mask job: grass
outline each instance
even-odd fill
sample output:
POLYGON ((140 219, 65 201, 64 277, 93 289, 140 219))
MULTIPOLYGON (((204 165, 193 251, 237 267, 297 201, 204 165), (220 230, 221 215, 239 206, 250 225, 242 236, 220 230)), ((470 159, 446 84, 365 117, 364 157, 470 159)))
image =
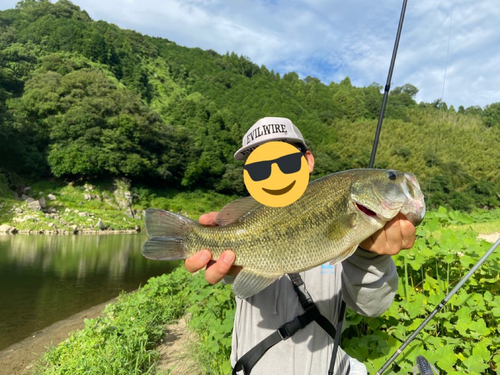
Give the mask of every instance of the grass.
MULTIPOLYGON (((159 356, 155 349, 165 325, 188 312, 192 315, 188 326, 197 332, 199 339, 194 353, 204 374, 218 375, 230 373, 229 358, 234 307, 234 299, 228 285, 207 285, 202 272, 192 276, 181 267, 172 274, 150 279, 147 285, 137 292, 121 296, 116 304, 109 305, 103 317, 88 321, 84 330, 76 332, 67 340, 46 353, 35 374, 109 373, 116 374, 157 374, 156 362, 159 356)), ((491 211, 475 216, 441 208, 435 212, 430 212, 422 226, 417 230, 417 240, 413 249, 402 252, 394 258, 400 278, 398 293, 389 310, 380 317, 366 318, 349 311, 342 346, 350 355, 365 363, 371 373, 378 369, 471 267, 490 245, 477 239, 477 234, 470 229, 470 225, 497 223, 498 211, 491 211)), ((417 355, 423 355, 445 373, 452 374, 472 373, 496 374, 500 365, 500 339, 498 333, 500 322, 500 254, 494 254, 483 267, 482 266, 398 359, 392 368, 393 373, 403 374, 411 372, 417 355)), ((183 201, 170 197, 165 197, 169 205, 183 201)))
POLYGON ((21 230, 31 229, 36 230, 72 230, 72 226, 76 225, 80 230, 85 229, 90 230, 97 229, 96 224, 100 218, 108 229, 119 230, 132 229, 141 224, 141 219, 129 217, 119 208, 116 198, 106 185, 94 185, 91 191, 87 191, 84 185, 66 185, 56 182, 45 181, 32 184, 28 194, 35 199, 45 198, 48 212, 42 212, 31 209, 23 200, 7 199, 0 209, 0 219, 2 223, 7 223, 21 230), (55 195, 57 200, 51 201, 48 197, 49 193, 55 195), (94 196, 91 200, 85 199, 85 193, 94 196), (16 213, 12 211, 16 209, 22 212, 16 213))
MULTIPOLYGON (((436 212, 430 212, 422 226, 417 229, 417 239, 414 247, 394 257, 400 280, 398 292, 392 305, 381 317, 364 318, 350 311, 347 316, 347 328, 343 335, 343 347, 348 353, 366 364, 370 374, 379 369, 385 362, 439 303, 457 282, 464 276, 491 245, 485 241, 477 241, 477 233, 469 227, 481 218, 455 211, 448 211, 441 208, 436 212)), ((500 303, 498 299, 500 291, 500 253, 492 254, 487 261, 432 320, 392 365, 392 373, 402 374, 411 373, 417 356, 422 355, 438 367, 441 373, 454 374, 497 374, 500 364, 500 339, 498 335, 498 327, 500 323, 500 303)), ((498 212, 488 212, 483 219, 495 223, 498 212)))
POLYGON ((191 281, 192 276, 183 269, 179 268, 171 274, 153 278, 141 289, 136 292, 128 294, 122 294, 117 301, 106 306, 103 316, 85 321, 85 328, 74 333, 66 340, 46 352, 34 371, 34 375, 63 374, 157 374, 157 360, 160 354, 154 349, 163 336, 165 325, 170 323, 182 316, 185 312, 186 302, 186 295, 184 287, 191 281))
POLYGON ((141 209, 145 209, 150 207, 172 211, 196 219, 201 215, 213 211, 218 211, 226 204, 240 197, 237 196, 229 196, 217 193, 213 191, 199 189, 194 191, 184 192, 173 189, 153 189, 142 187, 136 187, 132 189, 135 199, 135 206, 141 209))
POLYGON ((135 292, 120 295, 117 301, 106 306, 103 316, 85 321, 85 328, 75 332, 66 340, 47 351, 37 365, 33 375, 80 374, 139 374, 143 375, 168 374, 171 369, 160 371, 157 365, 159 354, 156 348, 165 332, 165 327, 188 312, 190 316, 189 326, 198 333, 200 339, 191 352, 204 374, 231 373, 229 359, 232 325, 234 314, 234 299, 229 285, 220 285, 213 286, 206 283, 203 271, 191 276, 182 265, 170 274, 151 278, 144 287, 135 292))
POLYGON ((463 225, 451 226, 450 229, 454 230, 463 231, 468 229, 469 228, 475 232, 479 234, 489 234, 496 233, 500 232, 500 221, 496 222, 480 223, 476 223, 467 225, 463 225))
POLYGON ((478 210, 474 212, 469 215, 463 215, 468 217, 467 223, 460 223, 449 225, 450 230, 465 231, 469 229, 480 234, 489 234, 496 233, 500 232, 500 208, 495 210, 478 210))

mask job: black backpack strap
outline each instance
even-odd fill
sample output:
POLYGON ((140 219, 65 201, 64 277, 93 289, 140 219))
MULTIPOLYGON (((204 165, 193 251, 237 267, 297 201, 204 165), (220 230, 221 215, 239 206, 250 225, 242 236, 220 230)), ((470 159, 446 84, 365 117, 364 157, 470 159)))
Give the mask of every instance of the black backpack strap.
POLYGON ((272 334, 260 342, 241 357, 234 366, 232 374, 236 375, 237 371, 243 370, 244 375, 249 375, 254 366, 267 351, 276 344, 289 338, 299 330, 303 328, 316 319, 315 311, 306 311, 306 312, 292 320, 284 324, 280 327, 272 334))
MULTIPOLYGON (((334 345, 332 353, 328 375, 333 375, 334 367, 337 354, 340 343, 343 322, 345 313, 346 305, 345 301, 342 299, 336 330, 334 345)), ((349 362, 346 374, 350 374, 350 364, 349 362)))
POLYGON ((294 319, 284 324, 276 331, 253 347, 238 360, 233 368, 232 375, 236 375, 238 371, 243 371, 243 375, 250 375, 251 371, 263 355, 272 347, 278 343, 287 339, 313 321, 316 321, 328 334, 334 341, 334 346, 328 374, 333 374, 335 360, 340 342, 340 336, 343 320, 345 308, 345 301, 342 302, 337 328, 325 317, 320 312, 306 288, 302 279, 298 273, 288 274, 293 284, 294 289, 305 312, 294 319))
MULTIPOLYGON (((309 293, 305 287, 305 285, 301 277, 298 273, 292 273, 288 274, 293 284, 294 289, 299 297, 299 300, 303 307, 307 311, 313 309, 317 310, 317 316, 315 320, 330 336, 334 341, 334 345, 329 368, 328 375, 332 375, 334 370, 337 353, 340 343, 342 328, 346 305, 345 301, 342 300, 337 324, 336 328, 327 318, 320 314, 318 309, 309 293)), ((347 372, 348 374, 350 371, 350 365, 347 372)))
POLYGON ((333 340, 335 340, 337 334, 336 329, 330 321, 320 313, 317 307, 309 293, 305 287, 305 285, 301 277, 298 273, 292 273, 288 274, 293 284, 294 289, 297 294, 299 298, 299 301, 305 311, 309 311, 313 310, 316 317, 314 320, 328 333, 333 340))

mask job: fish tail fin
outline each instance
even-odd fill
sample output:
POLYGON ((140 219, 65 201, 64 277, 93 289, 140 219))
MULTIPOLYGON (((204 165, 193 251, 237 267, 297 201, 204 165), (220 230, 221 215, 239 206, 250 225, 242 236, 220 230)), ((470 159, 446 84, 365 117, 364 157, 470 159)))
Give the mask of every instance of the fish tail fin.
POLYGON ((186 259, 187 255, 187 248, 183 245, 182 238, 178 237, 152 237, 147 241, 143 244, 142 253, 143 256, 149 259, 158 260, 171 260, 186 259))
POLYGON ((193 228, 196 224, 194 221, 181 215, 162 210, 154 209, 148 209, 145 216, 146 230, 150 239, 143 244, 142 254, 147 258, 157 260, 170 260, 185 259, 188 255, 188 250, 183 242, 185 234, 193 228))

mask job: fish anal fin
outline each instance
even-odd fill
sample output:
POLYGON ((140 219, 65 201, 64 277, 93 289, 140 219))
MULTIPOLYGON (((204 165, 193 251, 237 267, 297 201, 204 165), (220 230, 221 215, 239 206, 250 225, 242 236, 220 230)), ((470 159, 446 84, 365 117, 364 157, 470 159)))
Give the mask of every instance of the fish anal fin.
POLYGON ((250 197, 241 198, 231 202, 224 206, 217 216, 216 221, 217 225, 221 226, 230 224, 237 221, 240 218, 247 213, 251 211, 261 205, 253 197, 249 196, 250 197))
POLYGON ((259 274, 254 271, 243 268, 238 274, 232 285, 233 292, 240 298, 245 299, 250 297, 258 293, 267 287, 275 281, 280 276, 276 275, 265 275, 259 274))
POLYGON ((356 214, 352 213, 348 214, 342 216, 338 218, 329 225, 326 231, 326 237, 330 240, 336 241, 341 239, 347 235, 352 229, 356 227, 356 214))

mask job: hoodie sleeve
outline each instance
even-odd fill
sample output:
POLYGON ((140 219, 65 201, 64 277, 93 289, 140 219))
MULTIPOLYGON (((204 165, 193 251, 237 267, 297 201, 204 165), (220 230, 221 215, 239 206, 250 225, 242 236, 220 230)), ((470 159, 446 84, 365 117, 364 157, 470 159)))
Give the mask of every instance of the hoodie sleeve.
POLYGON ((342 283, 343 297, 348 307, 362 315, 369 316, 379 316, 389 308, 397 291, 398 283, 398 277, 395 265, 391 256, 387 255, 380 255, 358 248, 353 255, 342 262, 342 283))

